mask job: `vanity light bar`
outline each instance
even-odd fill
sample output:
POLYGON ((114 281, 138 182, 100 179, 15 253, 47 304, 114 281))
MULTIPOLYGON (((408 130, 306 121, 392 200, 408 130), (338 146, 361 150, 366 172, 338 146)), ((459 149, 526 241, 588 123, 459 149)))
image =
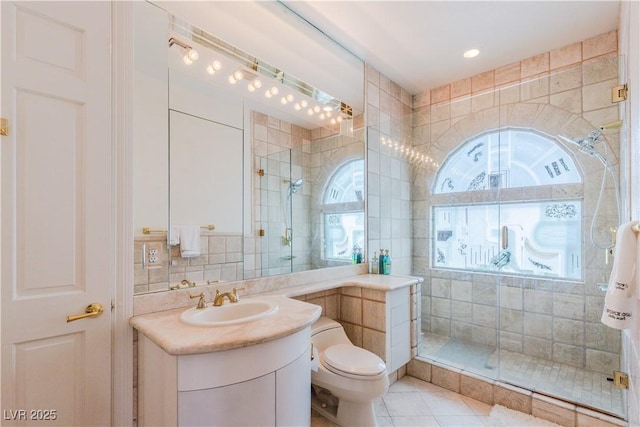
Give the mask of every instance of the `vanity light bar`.
POLYGON ((172 15, 170 17, 170 31, 190 40, 204 47, 229 56, 257 74, 276 80, 283 85, 314 100, 331 107, 335 111, 343 111, 343 105, 346 105, 350 111, 351 107, 345 104, 307 83, 285 73, 281 70, 264 62, 234 46, 172 15))

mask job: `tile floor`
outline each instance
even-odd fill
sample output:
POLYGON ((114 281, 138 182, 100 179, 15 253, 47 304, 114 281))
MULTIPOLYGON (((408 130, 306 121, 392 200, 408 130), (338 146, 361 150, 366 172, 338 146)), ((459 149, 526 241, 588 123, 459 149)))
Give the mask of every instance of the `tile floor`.
MULTIPOLYGON (((376 402, 376 413, 379 427, 391 426, 395 427, 406 426, 415 426, 428 427, 432 426, 481 427, 491 426, 489 416, 492 406, 483 403, 409 376, 405 376, 398 381, 391 385, 387 393, 376 402)), ((311 418, 311 427, 332 427, 337 425, 314 412, 311 418)))
POLYGON ((606 380, 607 375, 555 362, 505 350, 496 350, 482 345, 470 343, 431 333, 423 333, 419 355, 438 362, 488 378, 499 378, 504 382, 519 386, 525 385, 528 389, 602 411, 617 416, 623 416, 625 412, 623 391, 606 380), (455 344, 455 349, 444 350, 455 344))

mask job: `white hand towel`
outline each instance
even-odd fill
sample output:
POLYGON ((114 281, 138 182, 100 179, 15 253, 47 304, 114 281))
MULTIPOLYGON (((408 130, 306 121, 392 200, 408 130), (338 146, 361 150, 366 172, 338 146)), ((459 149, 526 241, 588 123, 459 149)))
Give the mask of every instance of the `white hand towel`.
POLYGON ((168 239, 168 244, 172 246, 174 246, 180 244, 180 227, 178 226, 172 226, 169 228, 168 239))
POLYGON ((200 226, 180 226, 180 245, 181 255, 183 258, 187 258, 196 257, 200 256, 200 226))
POLYGON ((615 256, 605 298, 605 304, 601 320, 607 326, 617 329, 629 329, 632 325, 631 320, 632 316, 633 300, 632 296, 636 286, 635 281, 637 239, 636 234, 632 227, 636 222, 630 222, 618 227, 615 250, 615 256))

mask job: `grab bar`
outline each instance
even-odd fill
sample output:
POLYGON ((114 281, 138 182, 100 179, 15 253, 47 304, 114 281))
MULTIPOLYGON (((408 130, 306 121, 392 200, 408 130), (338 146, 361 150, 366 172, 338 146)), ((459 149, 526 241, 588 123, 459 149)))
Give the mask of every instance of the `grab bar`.
POLYGON ((501 233, 501 245, 502 249, 507 249, 508 245, 508 227, 506 226, 502 226, 501 233))

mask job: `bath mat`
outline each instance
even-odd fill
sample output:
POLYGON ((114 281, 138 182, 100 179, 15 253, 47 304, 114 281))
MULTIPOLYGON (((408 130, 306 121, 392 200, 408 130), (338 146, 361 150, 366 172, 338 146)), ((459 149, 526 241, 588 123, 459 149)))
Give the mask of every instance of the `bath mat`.
POLYGON ((500 405, 494 405, 490 413, 488 425, 494 426, 523 427, 562 427, 557 424, 534 416, 513 410, 500 405))

